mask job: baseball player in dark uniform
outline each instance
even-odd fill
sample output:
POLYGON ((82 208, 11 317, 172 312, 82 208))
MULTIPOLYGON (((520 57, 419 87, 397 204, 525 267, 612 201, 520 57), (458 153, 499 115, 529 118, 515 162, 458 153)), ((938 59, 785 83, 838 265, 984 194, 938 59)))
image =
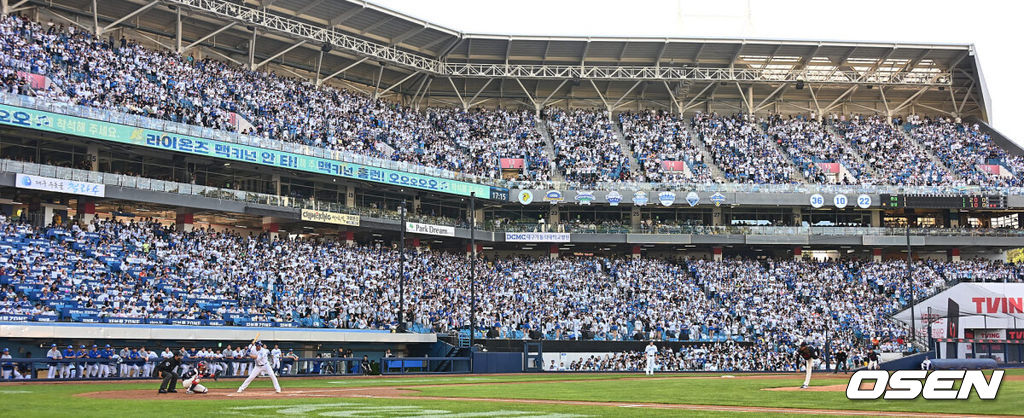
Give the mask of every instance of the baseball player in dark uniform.
POLYGON ((176 371, 181 365, 182 356, 181 352, 175 352, 173 356, 162 360, 157 366, 155 370, 163 380, 159 389, 158 393, 176 393, 175 387, 178 379, 178 375, 176 371))
POLYGON ((194 368, 190 368, 186 373, 181 376, 183 387, 187 389, 186 394, 204 394, 208 392, 208 388, 201 384, 201 379, 210 378, 217 379, 214 374, 209 373, 207 364, 205 361, 201 361, 194 368))
POLYGON ((800 389, 806 389, 809 385, 814 365, 814 361, 818 356, 816 350, 805 342, 801 342, 797 352, 798 358, 802 360, 805 365, 806 371, 805 379, 800 389))

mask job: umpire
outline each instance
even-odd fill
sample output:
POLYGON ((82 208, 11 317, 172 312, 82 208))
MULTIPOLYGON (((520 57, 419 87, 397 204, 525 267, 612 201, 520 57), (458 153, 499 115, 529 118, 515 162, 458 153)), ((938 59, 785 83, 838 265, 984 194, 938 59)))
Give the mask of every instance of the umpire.
POLYGON ((182 352, 175 352, 173 357, 167 358, 163 360, 156 366, 155 370, 163 380, 159 389, 158 393, 176 393, 176 386, 179 375, 175 372, 181 366, 182 352))

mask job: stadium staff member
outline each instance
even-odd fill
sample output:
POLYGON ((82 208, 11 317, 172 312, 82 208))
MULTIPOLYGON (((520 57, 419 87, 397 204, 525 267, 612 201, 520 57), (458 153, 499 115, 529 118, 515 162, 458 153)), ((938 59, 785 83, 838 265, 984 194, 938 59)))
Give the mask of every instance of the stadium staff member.
POLYGON ((804 341, 802 341, 798 350, 797 351, 798 356, 804 361, 806 370, 805 379, 800 389, 806 389, 809 385, 814 365, 814 361, 818 356, 816 350, 804 341))
POLYGON ((844 349, 841 347, 835 355, 836 361, 836 366, 834 372, 838 374, 841 369, 844 374, 849 372, 849 367, 847 363, 848 355, 844 349))
POLYGON ((159 363, 155 370, 163 380, 159 389, 158 393, 177 393, 175 389, 178 378, 176 371, 181 365, 182 356, 181 352, 175 352, 171 358, 166 358, 159 363))

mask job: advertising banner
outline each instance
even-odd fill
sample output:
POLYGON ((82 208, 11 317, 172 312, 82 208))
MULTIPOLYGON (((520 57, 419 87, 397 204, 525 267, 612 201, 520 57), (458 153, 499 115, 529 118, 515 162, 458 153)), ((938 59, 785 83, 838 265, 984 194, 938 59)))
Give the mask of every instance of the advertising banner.
POLYGON ((406 230, 411 233, 417 233, 422 234, 444 236, 451 237, 455 237, 455 228, 451 226, 446 226, 406 222, 406 230))
POLYGON ((466 196, 475 193, 479 197, 491 196, 491 186, 465 182, 299 154, 159 131, 55 113, 0 104, 0 124, 90 138, 94 139, 235 161, 322 174, 340 177, 466 196))
POLYGON ((101 184, 37 176, 18 173, 16 176, 15 186, 20 188, 83 195, 95 197, 105 197, 105 186, 101 184))
POLYGON ((570 233, 531 232, 507 232, 505 235, 505 242, 551 242, 555 243, 570 242, 570 233))
POLYGON ((301 214, 301 220, 349 226, 360 226, 360 217, 356 215, 338 213, 306 209, 302 209, 301 214))

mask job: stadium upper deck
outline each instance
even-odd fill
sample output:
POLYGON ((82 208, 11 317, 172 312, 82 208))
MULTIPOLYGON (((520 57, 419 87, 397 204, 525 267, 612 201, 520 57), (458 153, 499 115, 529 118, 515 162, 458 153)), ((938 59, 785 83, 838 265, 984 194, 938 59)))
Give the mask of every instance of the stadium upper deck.
MULTIPOLYGON (((77 52, 97 52, 98 60, 52 64, 41 70, 32 61, 34 50, 8 66, 30 71, 58 70, 55 81, 75 103, 126 110, 199 125, 245 131, 265 137, 320 146, 481 176, 473 181, 516 186, 495 180, 499 175, 533 181, 529 187, 558 186, 534 181, 568 179, 571 186, 598 187, 596 180, 627 181, 666 177, 650 175, 668 170, 677 183, 813 183, 1012 186, 1017 184, 1016 147, 989 138, 969 125, 939 122, 946 129, 932 129, 931 144, 964 143, 956 159, 933 148, 912 147, 891 152, 887 144, 900 144, 916 123, 903 130, 857 132, 847 128, 851 121, 832 119, 826 130, 845 132, 827 153, 807 154, 801 150, 819 147, 801 131, 788 149, 777 149, 778 134, 766 132, 765 114, 880 114, 887 124, 895 115, 927 112, 954 119, 974 117, 984 121, 987 110, 983 85, 969 45, 923 45, 725 40, 500 37, 461 34, 366 3, 316 2, 300 5, 285 1, 240 6, 213 0, 169 2, 132 7, 132 2, 103 2, 91 26, 78 23, 77 52), (603 127, 608 143, 586 156, 574 150, 593 141, 512 112, 459 113, 456 109, 478 106, 529 107, 561 106, 602 108, 608 113, 649 109, 671 109, 689 132, 695 125, 688 112, 755 113, 760 123, 750 123, 741 145, 728 129, 698 140, 693 155, 633 155, 647 143, 664 141, 663 135, 624 135, 617 124, 603 127), (199 96, 171 108, 146 106, 166 93, 143 89, 142 99, 132 83, 91 86, 79 92, 82 80, 105 70, 123 70, 123 62, 108 63, 103 54, 121 50, 117 37, 150 45, 149 50, 131 46, 129 79, 151 78, 147 84, 174 83, 167 93, 218 84, 219 101, 199 96), (893 165, 886 158, 934 164, 923 172, 885 171, 893 165), (332 37, 311 29, 315 16, 334 16, 332 37), (335 84, 350 91, 325 98, 312 85, 335 84), (868 153, 872 169, 863 169, 864 162, 840 158, 851 150, 868 153), (109 47, 81 35, 83 29, 109 39, 109 47), (106 97, 129 84, 136 97, 106 97), (170 34, 156 25, 167 18, 179 22, 170 34), (753 173, 751 166, 774 166, 780 173, 753 173), (276 102, 273 96, 296 98, 298 103, 276 102), (337 114, 347 115, 338 126, 328 122, 337 114), (185 71, 162 68, 171 59, 185 71), (203 57, 239 65, 208 64, 203 57), (499 43, 504 44, 504 57, 493 55, 499 43), (168 46, 182 58, 157 50, 168 46), (224 92, 247 92, 224 100, 224 92), (245 68, 278 73, 244 73, 245 68), (550 166, 555 160, 574 166, 550 166), (544 150, 544 144, 555 144, 556 150, 544 150), (396 108, 394 101, 412 108, 396 108)), ((41 22, 68 23, 82 4, 60 3, 27 9, 41 22)))

